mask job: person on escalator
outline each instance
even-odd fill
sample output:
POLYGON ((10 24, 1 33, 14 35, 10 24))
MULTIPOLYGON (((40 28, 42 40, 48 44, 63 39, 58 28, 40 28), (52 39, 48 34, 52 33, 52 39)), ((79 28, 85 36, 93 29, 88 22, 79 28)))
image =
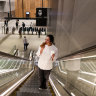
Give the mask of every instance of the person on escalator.
POLYGON ((58 53, 58 49, 55 47, 54 43, 54 39, 53 35, 47 35, 47 36, 45 40, 46 41, 42 43, 39 48, 36 54, 39 58, 38 64, 39 72, 40 81, 40 85, 39 89, 47 89, 48 85, 48 81, 50 73, 53 67, 53 63, 57 58, 58 53))

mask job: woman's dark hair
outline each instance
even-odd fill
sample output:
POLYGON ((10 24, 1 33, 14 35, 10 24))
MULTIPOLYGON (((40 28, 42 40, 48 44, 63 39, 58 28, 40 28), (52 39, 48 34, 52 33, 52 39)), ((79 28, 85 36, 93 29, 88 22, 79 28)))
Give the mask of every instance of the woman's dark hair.
POLYGON ((54 36, 52 35, 47 35, 47 37, 49 37, 51 43, 54 44, 55 44, 54 41, 54 36))

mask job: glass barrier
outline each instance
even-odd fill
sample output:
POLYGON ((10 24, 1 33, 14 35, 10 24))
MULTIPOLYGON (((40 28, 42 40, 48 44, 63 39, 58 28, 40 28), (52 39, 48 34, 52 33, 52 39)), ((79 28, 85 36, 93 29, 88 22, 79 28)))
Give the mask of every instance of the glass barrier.
POLYGON ((62 87, 64 87, 65 90, 73 96, 96 96, 96 55, 92 56, 90 56, 78 58, 63 60, 61 60, 59 61, 57 66, 53 68, 52 73, 53 76, 55 76, 56 80, 60 83, 62 87))
POLYGON ((9 54, 14 55, 14 54, 16 51, 16 46, 15 44, 11 50, 10 50, 9 54))
POLYGON ((31 71, 32 71, 33 67, 32 61, 29 61, 21 59, 18 58, 18 59, 8 57, 0 56, 0 94, 9 87, 13 85, 11 84, 14 84, 15 83, 27 74, 31 71))

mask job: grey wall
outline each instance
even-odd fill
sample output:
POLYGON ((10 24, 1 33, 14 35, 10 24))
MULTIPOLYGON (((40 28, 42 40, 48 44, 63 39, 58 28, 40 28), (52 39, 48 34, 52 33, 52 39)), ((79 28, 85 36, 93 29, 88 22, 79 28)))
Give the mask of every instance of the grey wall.
MULTIPOLYGON (((9 0, 6 0, 6 2, 4 8, 4 12, 8 12, 9 10, 9 0)), ((10 0, 11 2, 11 11, 15 10, 15 0, 10 0)))
POLYGON ((59 0, 49 0, 50 5, 49 3, 50 9, 49 13, 50 11, 49 16, 50 14, 49 18, 50 22, 49 20, 49 29, 48 30, 49 34, 52 33, 50 34, 55 34, 56 30, 56 27, 57 23, 56 25, 57 18, 58 4, 59 0), (55 3, 54 4, 54 2, 55 2, 55 3))
POLYGON ((96 0, 51 0, 52 8, 51 13, 53 13, 54 14, 50 14, 50 18, 52 18, 50 22, 51 22, 51 29, 48 33, 53 32, 52 35, 53 33, 55 37, 55 41, 57 48, 58 46, 59 52, 59 57, 69 54, 74 52, 88 47, 96 44, 96 13, 96 0), (55 2, 57 3, 54 3, 55 2))
MULTIPOLYGON (((0 18, 4 18, 5 17, 9 15, 5 15, 10 11, 9 6, 9 0, 0 0, 0 18)), ((11 2, 11 11, 14 11, 15 9, 15 0, 10 0, 11 2)))

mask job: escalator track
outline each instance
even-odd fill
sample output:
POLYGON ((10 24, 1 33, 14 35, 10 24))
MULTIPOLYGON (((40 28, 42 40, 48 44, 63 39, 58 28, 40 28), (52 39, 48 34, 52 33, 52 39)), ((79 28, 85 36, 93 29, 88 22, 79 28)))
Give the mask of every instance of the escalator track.
POLYGON ((39 90, 39 84, 40 86, 39 77, 38 69, 39 68, 35 67, 33 74, 21 85, 18 89, 13 92, 10 96, 55 96, 54 92, 49 81, 48 85, 48 89, 44 90, 39 90))

